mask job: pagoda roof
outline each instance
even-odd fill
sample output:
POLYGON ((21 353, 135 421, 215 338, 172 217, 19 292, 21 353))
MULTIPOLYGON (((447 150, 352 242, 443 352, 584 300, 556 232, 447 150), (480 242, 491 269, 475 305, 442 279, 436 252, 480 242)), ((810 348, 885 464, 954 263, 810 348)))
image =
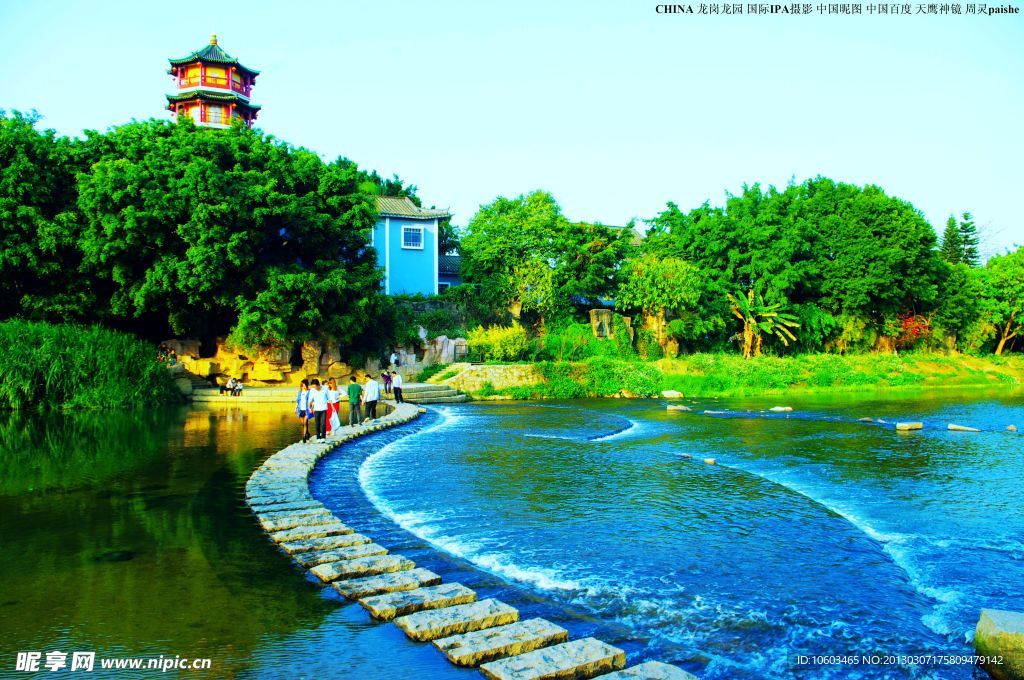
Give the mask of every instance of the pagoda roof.
POLYGON ((379 215, 391 217, 401 217, 415 219, 435 219, 449 217, 450 213, 446 210, 431 210, 420 208, 407 197, 394 197, 376 196, 376 205, 379 215))
POLYGON ((232 57, 217 44, 216 36, 211 37, 210 44, 184 57, 175 59, 169 59, 169 63, 173 66, 181 66, 200 61, 198 62, 230 65, 234 65, 240 70, 244 71, 254 76, 258 75, 259 71, 246 67, 239 62, 236 58, 232 57))
POLYGON ((207 101, 211 101, 229 103, 234 103, 255 110, 260 110, 262 106, 251 103, 244 97, 232 92, 224 92, 201 89, 166 95, 169 103, 181 102, 196 99, 202 99, 207 101))

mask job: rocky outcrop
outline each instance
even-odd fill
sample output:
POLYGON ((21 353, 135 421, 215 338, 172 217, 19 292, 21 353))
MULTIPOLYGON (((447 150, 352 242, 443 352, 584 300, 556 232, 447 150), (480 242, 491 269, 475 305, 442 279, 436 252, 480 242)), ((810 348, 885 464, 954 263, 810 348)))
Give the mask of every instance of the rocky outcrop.
POLYGON ((462 392, 477 392, 483 390, 485 384, 489 383, 492 389, 499 390, 511 386, 534 385, 544 382, 544 378, 537 366, 529 364, 497 365, 483 365, 455 364, 452 368, 461 369, 460 373, 446 384, 462 392))
POLYGON ((974 643, 978 655, 989 659, 1001 657, 1002 664, 982 662, 981 664, 995 680, 1024 680, 1024 613, 990 609, 983 609, 975 630, 974 643))
POLYGON ((669 399, 681 399, 685 396, 683 393, 676 390, 663 390, 661 393, 662 398, 669 399))

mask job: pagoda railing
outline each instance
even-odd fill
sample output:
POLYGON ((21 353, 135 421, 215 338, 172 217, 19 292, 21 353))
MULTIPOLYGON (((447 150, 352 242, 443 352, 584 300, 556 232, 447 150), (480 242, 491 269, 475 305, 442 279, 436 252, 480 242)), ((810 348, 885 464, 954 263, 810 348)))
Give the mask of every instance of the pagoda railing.
MULTIPOLYGON (((197 86, 208 86, 229 89, 229 80, 225 78, 205 75, 207 76, 197 76, 182 78, 178 79, 179 88, 183 88, 197 86)), ((235 82, 230 82, 230 90, 249 96, 251 88, 235 82)))

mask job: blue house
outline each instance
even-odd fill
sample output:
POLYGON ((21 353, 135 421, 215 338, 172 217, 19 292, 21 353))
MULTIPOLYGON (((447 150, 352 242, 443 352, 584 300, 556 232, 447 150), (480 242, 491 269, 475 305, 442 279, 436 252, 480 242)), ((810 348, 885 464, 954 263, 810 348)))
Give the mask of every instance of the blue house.
POLYGON ((442 284, 439 250, 439 221, 450 216, 447 210, 430 210, 417 207, 408 197, 376 197, 378 220, 371 234, 371 242, 377 253, 379 266, 384 269, 384 293, 389 294, 413 294, 434 295, 447 286, 442 284))

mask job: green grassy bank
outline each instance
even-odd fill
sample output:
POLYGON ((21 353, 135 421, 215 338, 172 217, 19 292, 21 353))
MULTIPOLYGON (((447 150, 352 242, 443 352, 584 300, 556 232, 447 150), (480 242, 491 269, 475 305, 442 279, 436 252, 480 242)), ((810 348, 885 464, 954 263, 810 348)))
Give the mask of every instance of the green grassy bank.
MULTIPOLYGON (((701 354, 649 362, 598 357, 579 362, 542 362, 533 364, 524 385, 523 365, 468 367, 465 372, 450 378, 449 383, 476 398, 555 399, 613 396, 653 396, 667 390, 676 390, 688 396, 716 396, 773 395, 793 392, 870 391, 912 388, 1021 387, 1024 383, 1024 356, 980 357, 962 355, 948 356, 922 353, 901 355, 869 354, 844 356, 823 354, 788 357, 763 357, 747 360, 728 354, 701 354), (479 387, 466 378, 474 371, 493 378, 479 387)), ((446 377, 445 371, 433 380, 446 377)))
POLYGON ((157 361, 156 347, 131 335, 98 327, 8 320, 0 323, 0 409, 34 410, 54 408, 95 409, 134 409, 181 401, 180 396, 166 368, 157 361))

